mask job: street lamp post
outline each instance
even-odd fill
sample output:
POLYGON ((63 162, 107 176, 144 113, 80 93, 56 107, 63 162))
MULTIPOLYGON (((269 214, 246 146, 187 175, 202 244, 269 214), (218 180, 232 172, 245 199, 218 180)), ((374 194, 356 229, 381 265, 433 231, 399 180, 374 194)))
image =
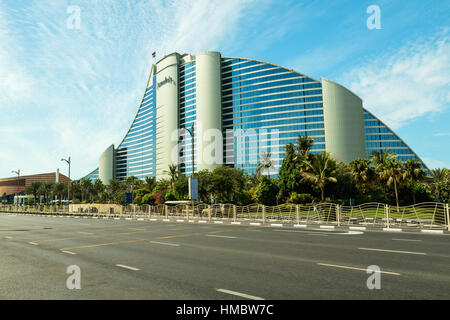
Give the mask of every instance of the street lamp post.
POLYGON ((64 161, 68 163, 68 177, 69 179, 68 184, 67 188, 68 186, 68 192, 67 205, 69 205, 70 193, 70 171, 71 163, 71 159, 69 156, 68 159, 61 159, 61 161, 64 161))
MULTIPOLYGON (((18 171, 14 171, 14 170, 11 172, 17 174, 18 178, 17 179, 17 191, 16 196, 18 197, 19 194, 19 185, 20 173, 20 169, 16 170, 18 171)), ((17 201, 18 199, 17 197, 17 201)))
MULTIPOLYGON (((187 128, 183 128, 187 131, 188 131, 191 136, 191 140, 192 144, 191 143, 192 161, 192 169, 191 180, 192 178, 193 180, 194 170, 194 126, 193 123, 190 130, 187 128)), ((193 215, 194 217, 194 199, 191 199, 192 201, 193 215)), ((192 180, 191 181, 191 189, 192 187, 192 180)), ((191 197, 192 198, 192 195, 190 195, 191 197)))

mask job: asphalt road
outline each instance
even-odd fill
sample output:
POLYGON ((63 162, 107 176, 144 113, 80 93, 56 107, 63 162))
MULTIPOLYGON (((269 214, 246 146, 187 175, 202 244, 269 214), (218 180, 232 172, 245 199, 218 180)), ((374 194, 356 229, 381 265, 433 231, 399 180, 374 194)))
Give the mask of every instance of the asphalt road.
POLYGON ((357 232, 311 228, 302 229, 256 226, 209 224, 150 221, 28 216, 0 214, 0 299, 192 299, 196 300, 227 299, 450 299, 450 234, 397 233, 369 231, 357 232), (71 275, 65 272, 70 265, 79 266, 81 289, 68 290, 66 282, 71 275), (365 271, 371 264, 380 267, 380 289, 368 290, 367 280, 371 275, 365 271))

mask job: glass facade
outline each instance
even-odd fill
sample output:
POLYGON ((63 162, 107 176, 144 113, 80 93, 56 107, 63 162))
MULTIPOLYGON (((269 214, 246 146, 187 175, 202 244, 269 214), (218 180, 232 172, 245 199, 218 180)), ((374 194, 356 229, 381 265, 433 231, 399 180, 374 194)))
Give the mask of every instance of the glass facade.
MULTIPOLYGON (((221 116, 221 128, 223 136, 223 163, 241 169, 253 175, 265 152, 270 152, 273 165, 269 173, 277 174, 285 156, 285 146, 289 143, 295 143, 299 135, 312 137, 314 141, 311 153, 318 153, 327 151, 325 142, 324 99, 329 97, 322 82, 292 70, 268 63, 242 58, 221 57, 220 69, 213 69, 220 73, 218 89, 221 101, 221 116)), ((168 66, 163 57, 161 64, 153 65, 150 81, 131 127, 123 140, 115 150, 114 163, 114 178, 124 179, 132 175, 142 179, 148 176, 156 177, 157 86, 156 73, 168 66)), ((179 130, 179 168, 181 173, 192 175, 192 162, 197 172, 197 121, 201 121, 201 111, 197 111, 197 96, 200 100, 205 94, 197 83, 198 79, 195 56, 171 54, 172 59, 176 55, 178 77, 178 91, 174 90, 177 95, 178 109, 177 121, 179 130), (184 128, 190 129, 194 126, 194 160, 192 156, 192 135, 184 128)), ((399 160, 420 159, 396 134, 369 112, 363 108, 364 134, 365 150, 366 156, 375 151, 388 150, 397 154, 399 160)), ((86 176, 93 180, 100 178, 98 168, 86 176)), ((164 106, 166 98, 161 94, 158 101, 158 106, 164 106)), ((201 67, 199 59, 198 65, 199 71, 201 67)))
POLYGON ((115 152, 115 179, 123 179, 133 175, 142 179, 148 176, 156 176, 156 165, 155 163, 156 155, 156 80, 154 76, 152 84, 147 87, 145 94, 134 120, 127 134, 115 152))
POLYGON ((270 174, 278 172, 285 154, 285 145, 289 143, 295 143, 299 134, 314 138, 313 152, 325 152, 324 127, 321 82, 287 69, 261 62, 238 58, 222 58, 222 130, 225 137, 231 129, 235 134, 232 139, 230 135, 224 141, 225 147, 224 158, 226 164, 230 164, 251 174, 256 172, 256 168, 261 159, 264 152, 270 152, 274 168, 270 174))
POLYGON ((413 151, 391 130, 378 119, 365 109, 363 109, 364 115, 365 140, 366 150, 366 154, 368 155, 373 152, 378 152, 386 150, 393 153, 397 154, 397 159, 401 161, 414 160, 421 161, 413 151))
MULTIPOLYGON (((195 61, 186 64, 179 67, 179 128, 186 128, 190 130, 193 125, 194 127, 194 171, 197 171, 196 164, 196 104, 196 67, 195 61)), ((186 130, 180 130, 180 138, 179 142, 180 150, 179 164, 180 172, 188 175, 192 175, 192 138, 190 133, 186 130)))

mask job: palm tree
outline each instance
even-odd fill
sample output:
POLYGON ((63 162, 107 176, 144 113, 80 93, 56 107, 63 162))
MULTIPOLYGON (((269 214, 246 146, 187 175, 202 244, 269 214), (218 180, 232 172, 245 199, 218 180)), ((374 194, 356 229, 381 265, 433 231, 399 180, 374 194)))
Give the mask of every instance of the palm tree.
POLYGON ((371 153, 370 155, 370 159, 375 169, 375 173, 377 174, 377 177, 382 187, 382 189, 385 195, 387 195, 387 180, 384 180, 380 173, 385 168, 387 164, 391 159, 396 158, 396 155, 389 152, 389 150, 384 150, 382 151, 376 151, 371 153))
POLYGON ((37 202, 36 199, 39 194, 39 188, 42 183, 40 182, 32 182, 30 186, 26 188, 26 194, 32 194, 34 197, 35 202, 37 202))
POLYGON ((356 187, 359 190, 361 194, 365 194, 367 191, 366 184, 372 179, 374 175, 374 169, 370 166, 371 162, 367 159, 356 159, 349 163, 351 171, 353 177, 355 181, 356 187))
POLYGON ((80 193, 81 189, 80 184, 77 180, 74 180, 70 182, 70 194, 72 195, 72 199, 75 199, 80 193))
POLYGON ((59 201, 63 200, 62 199, 62 195, 66 192, 65 191, 66 188, 64 183, 60 182, 53 184, 53 194, 56 195, 57 195, 59 201))
POLYGON ((89 194, 92 189, 92 182, 90 178, 85 177, 83 178, 82 178, 80 182, 80 186, 82 194, 82 201, 85 201, 89 194))
POLYGON ((413 203, 415 204, 416 203, 415 188, 415 184, 416 182, 420 183, 420 182, 424 181, 427 175, 426 171, 422 168, 421 162, 416 159, 412 160, 407 160, 404 165, 406 178, 412 186, 413 203))
POLYGON ((156 185, 156 178, 154 177, 147 177, 149 176, 145 177, 145 180, 144 187, 147 188, 151 193, 156 185))
POLYGON ((298 139, 296 141, 297 150, 304 159, 306 159, 309 157, 310 151, 314 143, 314 139, 310 137, 298 135, 298 139))
POLYGON ((98 199, 105 190, 105 186, 101 180, 99 179, 97 179, 94 181, 93 188, 97 198, 98 199))
POLYGON ((174 184, 177 179, 180 172, 179 173, 178 165, 174 164, 169 164, 169 169, 168 171, 166 170, 163 171, 164 173, 169 175, 170 179, 171 189, 174 193, 174 184))
POLYGON ((401 162, 398 161, 395 154, 392 154, 387 161, 383 166, 379 165, 378 169, 378 173, 382 181, 386 181, 386 184, 389 188, 393 183, 394 187, 396 200, 397 209, 397 213, 399 210, 399 206, 398 189, 400 185, 406 178, 406 172, 401 162))
POLYGON ((447 174, 447 170, 446 169, 436 168, 438 169, 434 169, 430 172, 432 180, 431 184, 435 197, 437 201, 441 201, 440 189, 440 185, 442 185, 446 178, 447 174))
POLYGON ((271 157, 271 153, 269 152, 263 152, 261 155, 261 163, 259 163, 256 169, 258 177, 260 174, 261 176, 261 172, 265 170, 267 170, 270 178, 270 169, 273 168, 273 163, 271 157))
POLYGON ((319 187, 321 191, 321 200, 324 201, 325 199, 324 195, 325 187, 328 182, 337 182, 337 179, 333 176, 334 174, 335 160, 331 158, 330 153, 321 153, 313 155, 311 160, 303 160, 306 170, 301 172, 301 174, 305 180, 311 182, 319 187))

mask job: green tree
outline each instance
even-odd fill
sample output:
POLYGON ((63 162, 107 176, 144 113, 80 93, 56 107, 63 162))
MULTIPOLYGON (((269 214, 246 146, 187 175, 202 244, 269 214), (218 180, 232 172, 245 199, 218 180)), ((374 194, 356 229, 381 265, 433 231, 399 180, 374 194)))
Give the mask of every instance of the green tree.
POLYGON ((99 199, 101 198, 103 193, 105 192, 106 188, 106 187, 100 179, 96 179, 94 182, 93 187, 93 189, 95 193, 97 199, 99 199))
POLYGON ((441 168, 437 168, 430 171, 431 176, 431 180, 430 184, 436 201, 445 202, 449 202, 450 184, 450 174, 448 169, 441 168))
POLYGON ((194 177, 198 179, 198 188, 199 198, 202 202, 209 203, 211 199, 211 195, 213 194, 213 173, 205 169, 195 173, 194 177))
POLYGON ((144 187, 148 189, 151 193, 156 185, 156 179, 155 177, 151 177, 147 176, 144 180, 144 187))
POLYGON ((408 160, 404 163, 405 177, 407 181, 411 186, 412 190, 413 203, 415 204, 416 202, 416 184, 424 181, 427 175, 425 170, 421 167, 421 162, 415 159, 413 160, 408 160))
POLYGON ((351 172, 355 182, 356 187, 361 195, 366 195, 370 189, 370 185, 373 180, 375 176, 375 172, 374 168, 371 164, 370 160, 366 159, 354 159, 349 165, 351 172))
POLYGON ((271 158, 271 153, 269 152, 263 152, 261 155, 261 161, 257 166, 256 168, 257 176, 260 176, 262 172, 266 171, 267 169, 270 179, 270 170, 273 166, 273 162, 271 158))
POLYGON ((259 180, 260 180, 259 184, 256 187, 255 194, 257 199, 259 203, 266 205, 275 205, 277 202, 277 196, 279 192, 279 188, 276 182, 272 179, 266 176, 261 176, 259 180))
POLYGON ((304 159, 308 159, 310 154, 310 151, 314 143, 314 139, 310 137, 306 136, 303 136, 299 135, 297 140, 296 141, 297 151, 302 158, 304 159))
POLYGON ((64 183, 60 182, 53 184, 53 194, 56 195, 57 195, 59 201, 61 201, 63 197, 63 196, 66 192, 66 187, 64 183))
POLYGON ((171 190, 174 191, 175 186, 174 186, 176 179, 177 181, 178 176, 180 173, 178 167, 178 165, 174 164, 169 164, 168 169, 169 167, 169 170, 165 170, 163 171, 164 173, 169 175, 170 183, 171 190))
POLYGON ((39 189, 42 183, 43 182, 32 182, 30 186, 26 188, 26 194, 29 194, 34 196, 35 203, 37 200, 37 198, 39 194, 39 189))
POLYGON ((398 189, 401 184, 406 178, 406 173, 402 164, 402 163, 397 160, 395 154, 391 154, 388 159, 382 166, 380 163, 377 171, 382 181, 386 181, 387 187, 394 186, 395 196, 397 208, 397 211, 399 211, 399 202, 398 189))
POLYGON ((302 160, 306 168, 306 171, 302 171, 301 174, 306 181, 309 181, 319 187, 321 191, 321 200, 324 201, 325 199, 325 188, 328 182, 337 182, 337 180, 334 176, 336 164, 335 160, 330 157, 329 153, 321 153, 312 155, 312 160, 302 160))
POLYGON ((80 186, 82 198, 81 200, 84 201, 86 201, 89 196, 93 186, 92 187, 92 182, 90 178, 85 177, 80 180, 80 186))

